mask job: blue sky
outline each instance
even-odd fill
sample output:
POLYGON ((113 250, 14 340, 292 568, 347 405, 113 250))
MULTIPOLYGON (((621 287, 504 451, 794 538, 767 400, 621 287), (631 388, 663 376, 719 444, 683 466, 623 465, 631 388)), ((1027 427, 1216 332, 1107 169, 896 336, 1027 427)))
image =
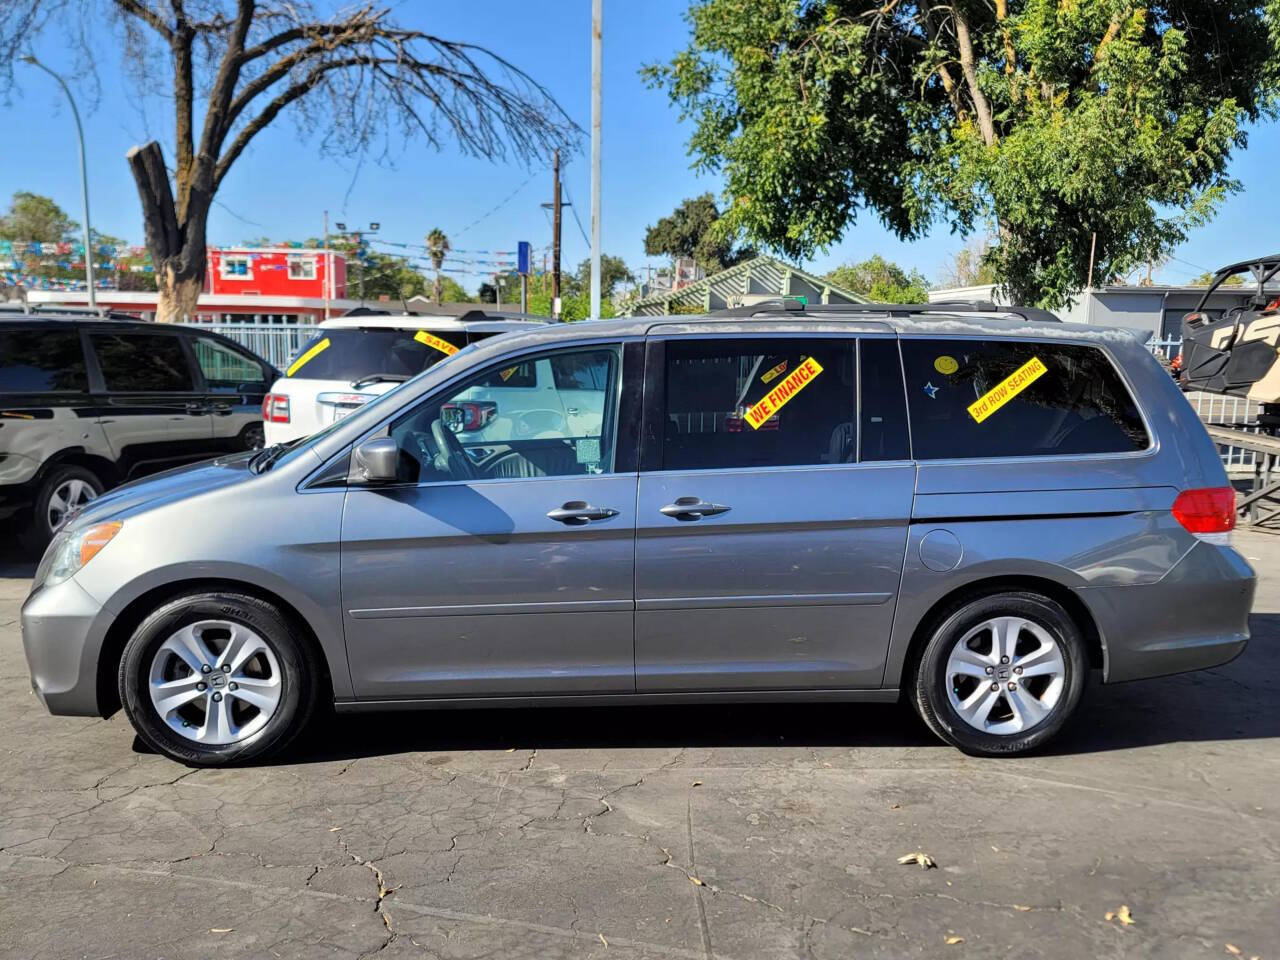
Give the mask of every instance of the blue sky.
MULTIPOLYGON (((550 172, 468 158, 446 148, 438 153, 414 145, 396 157, 394 167, 321 158, 315 138, 301 140, 291 122, 283 119, 255 140, 224 183, 208 224, 210 243, 228 245, 262 234, 278 240, 320 235, 323 211, 351 226, 377 220, 384 239, 415 243, 437 225, 462 249, 512 250, 518 240, 549 244, 550 224, 539 203, 550 198, 550 172)), ((661 92, 647 89, 637 74, 641 65, 670 58, 686 41, 685 0, 605 0, 604 57, 603 248, 638 269, 661 261, 643 256, 643 229, 671 210, 682 198, 721 187, 718 178, 694 175, 685 150, 689 132, 661 92)), ((590 0, 556 0, 550 3, 473 0, 457 5, 401 0, 396 15, 405 23, 446 37, 485 44, 524 68, 545 84, 585 130, 589 124, 590 0)), ((172 122, 163 101, 138 102, 122 85, 119 46, 104 34, 100 52, 101 95, 95 107, 82 102, 90 162, 91 211, 95 229, 142 243, 140 211, 124 155, 128 147, 155 137, 168 147, 172 122)), ((20 189, 51 195, 79 220, 79 187, 72 122, 56 84, 37 70, 17 65, 21 88, 0 110, 7 145, 0 173, 0 199, 20 189)), ((1227 203, 1213 223, 1195 233, 1159 273, 1159 280, 1182 283, 1204 269, 1279 248, 1280 196, 1274 185, 1275 158, 1280 154, 1280 131, 1273 125, 1254 130, 1249 149, 1236 155, 1231 171, 1246 188, 1227 203)), ((863 215, 838 244, 806 265, 819 271, 878 252, 934 279, 962 241, 943 228, 922 240, 906 245, 885 231, 873 215, 863 215)), ((589 229, 589 168, 585 152, 571 159, 562 177, 584 229, 589 229)), ((587 245, 571 212, 566 210, 563 260, 569 268, 587 256, 587 245)), ((68 66, 63 45, 46 36, 35 52, 55 69, 68 66)), ((473 290, 481 277, 458 277, 473 290)))

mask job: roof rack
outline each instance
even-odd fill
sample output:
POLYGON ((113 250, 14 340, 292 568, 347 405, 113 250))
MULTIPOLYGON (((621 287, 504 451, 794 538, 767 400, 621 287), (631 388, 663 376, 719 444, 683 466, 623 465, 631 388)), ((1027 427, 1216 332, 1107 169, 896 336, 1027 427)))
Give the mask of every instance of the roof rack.
POLYGON ((1020 317, 1027 322, 1061 322, 1060 318, 1051 312, 1040 308, 1016 305, 997 305, 988 301, 945 301, 923 304, 863 303, 833 304, 807 304, 791 299, 773 299, 754 304, 714 311, 710 315, 717 317, 752 317, 761 315, 833 313, 879 314, 900 317, 939 315, 954 315, 958 313, 991 314, 1009 314, 1020 317))
POLYGON ((68 307, 51 304, 34 304, 0 303, 0 317, 10 318, 17 317, 42 317, 48 319, 98 319, 121 320, 133 322, 147 322, 131 314, 115 311, 108 308, 68 307))

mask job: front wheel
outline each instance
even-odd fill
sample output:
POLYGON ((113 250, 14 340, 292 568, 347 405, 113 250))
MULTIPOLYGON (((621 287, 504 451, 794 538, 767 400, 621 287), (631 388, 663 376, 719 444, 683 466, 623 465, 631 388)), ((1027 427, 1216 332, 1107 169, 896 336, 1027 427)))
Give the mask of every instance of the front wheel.
POLYGON ((943 616, 926 645, 915 675, 914 702, 923 720, 939 737, 973 755, 996 756, 1023 753, 1039 748, 1061 731, 1081 701, 1089 661, 1080 629, 1064 608, 1051 598, 1033 592, 1011 591, 982 597, 957 606, 943 616))
POLYGON ((102 494, 105 485, 93 472, 81 466, 69 464, 54 467, 43 480, 37 493, 29 525, 23 535, 24 544, 33 552, 41 552, 72 515, 102 494))
POLYGON ((124 710, 142 740, 157 751, 191 766, 216 766, 240 763, 280 750, 299 733, 311 715, 315 703, 318 663, 296 626, 274 606, 253 596, 216 591, 189 594, 165 603, 142 622, 124 649, 117 682, 124 710))

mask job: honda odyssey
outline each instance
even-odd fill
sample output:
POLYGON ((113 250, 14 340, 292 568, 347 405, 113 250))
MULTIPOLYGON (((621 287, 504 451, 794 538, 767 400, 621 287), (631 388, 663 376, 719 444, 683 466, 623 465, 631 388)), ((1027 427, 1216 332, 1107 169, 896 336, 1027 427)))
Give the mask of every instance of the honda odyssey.
POLYGON ((323 700, 342 712, 448 706, 828 700, 909 701, 940 738, 974 755, 1014 754, 1043 746, 1075 712, 1091 673, 1107 684, 1221 665, 1245 649, 1255 573, 1229 543, 1235 502, 1215 446, 1162 366, 1127 331, 895 307, 770 305, 708 318, 641 317, 536 328, 474 343, 305 439, 170 472, 105 493, 70 519, 44 553, 21 619, 34 691, 53 714, 108 715, 121 704, 144 742, 170 757, 195 766, 242 762, 284 747, 323 700))

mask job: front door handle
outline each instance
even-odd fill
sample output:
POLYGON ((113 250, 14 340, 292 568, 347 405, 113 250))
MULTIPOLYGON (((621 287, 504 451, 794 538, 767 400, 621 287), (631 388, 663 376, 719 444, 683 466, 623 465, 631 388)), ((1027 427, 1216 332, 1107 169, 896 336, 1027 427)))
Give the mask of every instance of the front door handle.
POLYGON ((565 503, 559 508, 553 509, 546 514, 548 518, 569 525, 577 526, 608 519, 618 515, 619 511, 611 508, 594 506, 582 501, 570 501, 565 503))
POLYGON ((694 521, 699 520, 706 516, 712 516, 728 512, 731 508, 727 506, 703 501, 698 497, 680 497, 674 503, 668 504, 660 508, 660 512, 666 516, 683 521, 694 521))
POLYGON ((185 411, 191 415, 201 415, 208 414, 210 411, 206 405, 198 402, 189 402, 185 404, 185 411))

